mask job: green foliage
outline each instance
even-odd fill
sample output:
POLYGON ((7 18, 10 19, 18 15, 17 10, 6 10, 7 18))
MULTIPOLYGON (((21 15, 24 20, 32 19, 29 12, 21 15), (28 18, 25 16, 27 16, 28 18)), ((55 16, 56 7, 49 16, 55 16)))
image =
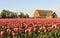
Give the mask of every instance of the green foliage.
POLYGON ((27 14, 22 13, 24 12, 20 12, 19 17, 20 18, 29 18, 29 15, 27 14))
POLYGON ((20 11, 19 18, 24 18, 24 14, 25 13, 21 12, 20 11))
POLYGON ((17 18, 17 16, 18 18, 17 13, 12 13, 11 17, 13 18, 17 18))
POLYGON ((19 16, 16 11, 15 13, 8 10, 3 9, 1 13, 1 16, 0 17, 3 18, 29 18, 29 15, 27 14, 22 13, 24 12, 20 12, 19 16))
POLYGON ((6 9, 2 10, 1 14, 2 18, 6 18, 7 11, 5 10, 6 9))
POLYGON ((11 15, 14 13, 8 10, 4 10, 6 9, 2 10, 1 15, 2 18, 10 18, 14 15, 11 15))
POLYGON ((29 18, 29 16, 30 15, 26 14, 25 13, 24 18, 29 18))

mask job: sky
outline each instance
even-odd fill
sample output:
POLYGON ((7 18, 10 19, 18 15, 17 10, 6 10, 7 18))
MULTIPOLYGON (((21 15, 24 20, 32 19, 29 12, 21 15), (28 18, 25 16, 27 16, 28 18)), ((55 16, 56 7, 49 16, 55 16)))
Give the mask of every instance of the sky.
POLYGON ((56 11, 56 13, 58 16, 59 18, 60 14, 60 0, 0 0, 0 11, 4 9, 16 12, 21 12, 28 13, 31 18, 33 15, 35 10, 39 9, 40 11, 40 9, 45 10, 53 10, 55 13, 56 11))

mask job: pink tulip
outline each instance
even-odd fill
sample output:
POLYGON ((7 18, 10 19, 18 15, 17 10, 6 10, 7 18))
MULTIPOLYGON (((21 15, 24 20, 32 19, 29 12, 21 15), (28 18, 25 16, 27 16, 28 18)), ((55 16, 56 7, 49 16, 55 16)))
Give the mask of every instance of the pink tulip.
POLYGON ((44 29, 42 28, 41 26, 39 29, 40 31, 44 29))
POLYGON ((40 31, 38 29, 38 34, 40 34, 40 31))
POLYGON ((33 31, 36 32, 36 28, 34 26, 33 31))
POLYGON ((46 34, 47 30, 44 26, 43 28, 43 29, 46 34))
POLYGON ((28 30, 28 32, 32 32, 32 27, 29 27, 28 30))
POLYGON ((6 26, 2 26, 3 30, 5 27, 6 26))
POLYGON ((6 34, 5 33, 4 31, 1 31, 1 35, 2 37, 6 34))
POLYGON ((47 29, 44 27, 43 25, 43 29, 47 29))
POLYGON ((29 32, 27 31, 29 30, 25 30, 25 33, 29 32))
POLYGON ((14 31, 17 32, 18 32, 18 28, 14 28, 14 31))
POLYGON ((16 35, 12 30, 12 36, 16 36, 16 35))
POLYGON ((47 29, 49 33, 52 29, 53 28, 47 28, 47 29))
POLYGON ((11 30, 9 29, 7 29, 7 33, 11 33, 11 30))
POLYGON ((55 24, 53 24, 52 27, 52 29, 57 29, 57 25, 55 24))
POLYGON ((59 27, 56 28, 59 29, 59 27))
POLYGON ((24 24, 24 27, 27 28, 29 26, 26 24, 24 24))

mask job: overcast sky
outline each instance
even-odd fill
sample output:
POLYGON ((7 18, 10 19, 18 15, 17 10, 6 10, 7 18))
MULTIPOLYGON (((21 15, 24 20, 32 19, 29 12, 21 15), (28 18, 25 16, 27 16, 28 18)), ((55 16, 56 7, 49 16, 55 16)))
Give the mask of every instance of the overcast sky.
POLYGON ((58 15, 59 17, 60 15, 60 0, 0 0, 0 11, 4 9, 12 11, 17 11, 17 12, 21 11, 22 12, 27 13, 31 16, 33 16, 35 10, 38 9, 51 10, 55 11, 58 15))

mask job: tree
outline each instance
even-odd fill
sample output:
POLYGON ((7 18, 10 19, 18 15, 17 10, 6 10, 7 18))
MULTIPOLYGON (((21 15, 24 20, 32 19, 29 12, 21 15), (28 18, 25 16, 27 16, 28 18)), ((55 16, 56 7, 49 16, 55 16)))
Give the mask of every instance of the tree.
POLYGON ((3 11, 2 9, 1 16, 2 18, 6 18, 6 13, 8 12, 4 9, 3 11))
POLYGON ((21 18, 24 18, 24 13, 22 12, 19 13, 21 14, 17 17, 21 18))
POLYGON ((13 12, 12 12, 8 10, 4 10, 6 9, 2 10, 1 15, 2 18, 10 18, 13 12))
POLYGON ((1 15, 2 18, 17 18, 17 13, 12 12, 8 10, 4 10, 6 9, 2 10, 1 15))
POLYGON ((13 12, 12 12, 8 10, 7 11, 6 18, 11 18, 12 17, 12 13, 15 13, 13 12))
POLYGON ((22 18, 29 18, 29 15, 27 14, 25 14, 22 12, 21 11, 19 17, 22 18))
POLYGON ((25 13, 24 18, 29 18, 29 16, 30 15, 26 14, 25 13))
POLYGON ((17 18, 17 16, 18 18, 17 13, 13 13, 12 16, 12 18, 17 18))
POLYGON ((29 15, 27 14, 22 13, 24 12, 20 12, 19 16, 16 11, 15 13, 8 10, 4 10, 6 9, 2 10, 1 15, 2 18, 29 18, 29 15))

